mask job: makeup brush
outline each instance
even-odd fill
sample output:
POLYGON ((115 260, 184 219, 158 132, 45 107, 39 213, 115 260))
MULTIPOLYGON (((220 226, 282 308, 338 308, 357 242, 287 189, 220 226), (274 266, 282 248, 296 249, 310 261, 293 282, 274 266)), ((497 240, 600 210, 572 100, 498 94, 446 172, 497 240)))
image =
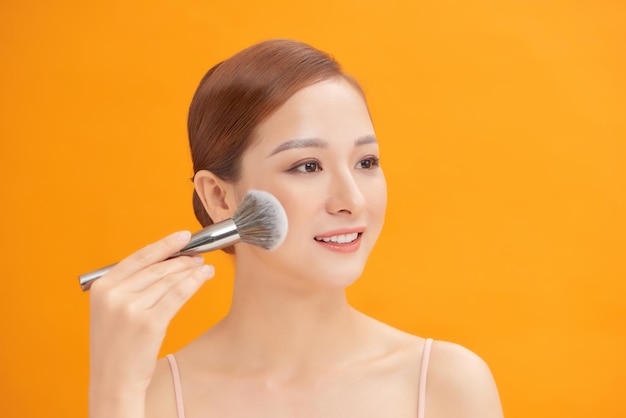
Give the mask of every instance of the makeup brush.
MULTIPOLYGON (((286 235, 288 224, 285 212, 279 201, 272 194, 262 191, 250 190, 241 200, 232 218, 208 226, 192 235, 189 244, 169 258, 174 258, 180 256, 191 256, 224 248, 241 242, 253 245, 272 251, 282 243, 286 235)), ((79 276, 79 282, 83 291, 89 290, 93 281, 101 277, 113 268, 117 264, 113 264, 79 276)))

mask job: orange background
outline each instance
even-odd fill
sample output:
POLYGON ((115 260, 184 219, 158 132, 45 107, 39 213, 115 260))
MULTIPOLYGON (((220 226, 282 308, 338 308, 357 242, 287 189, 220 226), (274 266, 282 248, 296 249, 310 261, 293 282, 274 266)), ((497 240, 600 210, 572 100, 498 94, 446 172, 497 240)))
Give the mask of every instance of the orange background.
MULTIPOLYGON (((111 262, 174 230, 198 228, 191 211, 191 171, 186 142, 186 110, 196 85, 209 66, 252 43, 272 37, 298 38, 334 54, 365 87, 382 147, 382 162, 389 181, 389 206, 387 224, 364 277, 348 291, 354 306, 392 325, 420 335, 459 342, 480 354, 490 365, 498 383, 506 417, 626 417, 624 393, 626 341, 626 144, 626 4, 617 0, 587 2, 528 0, 511 1, 415 0, 377 2, 320 0, 304 6, 290 1, 108 1, 104 2, 3 0, 0 4, 0 141, 2 189, 2 290, 0 294, 0 417, 85 416, 88 375, 88 296, 80 292, 76 275, 111 262)), ((217 265, 218 278, 208 283, 173 322, 162 351, 174 351, 221 317, 229 305, 231 262, 221 253, 206 258, 217 265)))

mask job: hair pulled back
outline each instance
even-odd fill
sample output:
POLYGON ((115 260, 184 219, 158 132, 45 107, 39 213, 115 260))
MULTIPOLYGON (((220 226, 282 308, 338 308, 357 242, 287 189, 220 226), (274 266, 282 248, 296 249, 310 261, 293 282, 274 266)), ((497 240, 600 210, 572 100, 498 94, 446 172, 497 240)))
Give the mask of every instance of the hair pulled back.
MULTIPOLYGON (((341 70, 340 66, 330 55, 304 43, 288 40, 269 40, 251 46, 211 68, 202 79, 191 102, 188 118, 188 133, 194 174, 201 170, 209 170, 224 181, 235 182, 239 179, 241 158, 253 139, 256 127, 300 89, 324 80, 341 77, 347 80, 361 91, 356 82, 341 70)), ((193 205, 195 216, 203 227, 213 223, 198 195, 194 190, 193 205)))

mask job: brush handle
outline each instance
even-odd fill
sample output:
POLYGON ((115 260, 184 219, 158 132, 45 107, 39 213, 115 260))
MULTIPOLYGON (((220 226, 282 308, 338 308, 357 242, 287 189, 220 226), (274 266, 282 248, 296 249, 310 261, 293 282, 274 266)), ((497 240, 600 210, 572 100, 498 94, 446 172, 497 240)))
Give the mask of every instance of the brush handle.
MULTIPOLYGON (((226 220, 206 227, 192 235, 189 243, 181 250, 167 259, 169 259, 181 256, 192 256, 224 248, 235 244, 240 241, 240 236, 235 222, 231 219, 226 220)), ((117 263, 86 273, 79 276, 79 283, 83 291, 89 290, 94 280, 98 279, 109 272, 117 263)))

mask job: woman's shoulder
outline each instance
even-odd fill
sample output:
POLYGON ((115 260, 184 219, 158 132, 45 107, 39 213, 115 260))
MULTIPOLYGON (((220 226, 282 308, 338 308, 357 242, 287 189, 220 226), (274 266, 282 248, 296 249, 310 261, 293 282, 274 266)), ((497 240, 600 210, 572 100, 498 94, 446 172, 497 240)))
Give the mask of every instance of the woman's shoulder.
POLYGON ((426 367, 426 416, 441 417, 470 417, 499 418, 503 416, 496 385, 490 369, 485 361, 478 355, 469 349, 457 343, 434 339, 428 348, 427 342, 430 338, 425 338, 408 333, 383 323, 372 324, 373 331, 384 343, 389 352, 402 353, 399 357, 401 359, 397 366, 404 369, 417 368, 410 376, 421 376, 421 367, 426 367))
POLYGON ((451 342, 435 340, 432 345, 428 367, 427 380, 427 400, 426 405, 427 415, 438 416, 472 417, 479 416, 487 418, 494 417, 502 417, 502 411, 497 388, 492 374, 489 367, 481 357, 464 346, 451 342))

